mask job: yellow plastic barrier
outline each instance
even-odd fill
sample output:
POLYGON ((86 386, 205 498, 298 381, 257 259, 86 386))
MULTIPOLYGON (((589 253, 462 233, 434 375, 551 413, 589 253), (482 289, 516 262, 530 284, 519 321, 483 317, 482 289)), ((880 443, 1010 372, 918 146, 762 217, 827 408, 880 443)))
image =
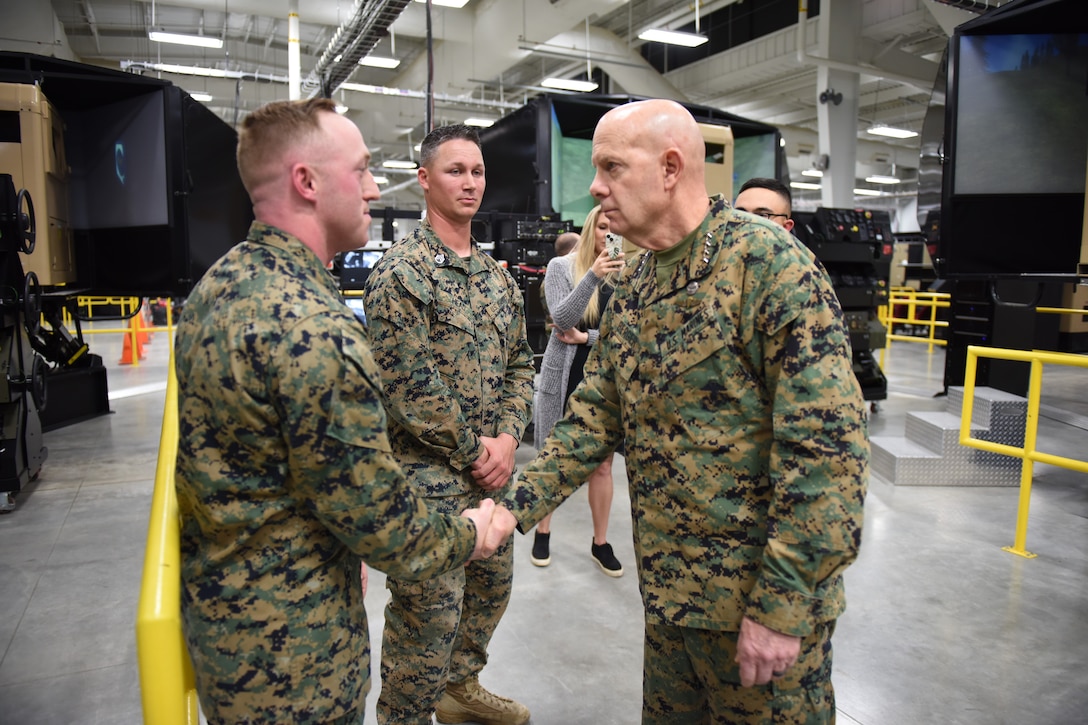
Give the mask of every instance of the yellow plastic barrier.
POLYGON ((178 441, 177 383, 171 353, 160 444, 136 624, 138 668, 145 725, 196 725, 199 721, 198 701, 191 662, 183 640, 180 610, 180 527, 175 488, 175 469, 178 441))
POLYGON ((1003 550, 1027 558, 1035 558, 1035 554, 1028 552, 1025 547, 1034 461, 1088 473, 1088 462, 1040 452, 1036 448, 1043 364, 1047 363, 1084 368, 1088 368, 1088 356, 1044 351, 1028 351, 968 346, 965 373, 962 414, 959 441, 961 445, 1019 458, 1022 462, 1018 512, 1014 545, 1003 550), (977 364, 978 357, 1027 362, 1031 365, 1029 382, 1025 442, 1022 448, 971 438, 970 432, 977 364))

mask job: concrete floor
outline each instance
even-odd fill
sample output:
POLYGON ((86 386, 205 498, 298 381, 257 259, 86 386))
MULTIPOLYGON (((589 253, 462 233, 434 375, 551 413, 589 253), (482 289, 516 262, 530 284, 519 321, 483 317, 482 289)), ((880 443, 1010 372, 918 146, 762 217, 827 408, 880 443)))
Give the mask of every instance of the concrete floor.
MULTIPOLYGON (((848 608, 836 631, 834 680, 841 723, 871 725, 1085 723, 1088 698, 1088 475, 1036 464, 1027 547, 1039 557, 1028 560, 1001 550, 1013 543, 1018 492, 1015 488, 899 487, 874 479, 867 501, 864 541, 859 560, 846 574, 848 608)), ((15 511, 0 517, 0 724, 139 723, 141 712, 134 642, 134 621, 163 406, 167 337, 157 332, 140 367, 112 365, 121 357, 119 335, 94 335, 90 346, 109 363, 112 414, 46 433, 49 456, 39 478, 19 495, 15 511)), ((619 464, 609 537, 627 571, 619 580, 605 577, 590 558, 591 525, 584 491, 563 506, 553 520, 552 566, 540 570, 529 563, 530 538, 518 536, 513 599, 491 647, 491 663, 482 676, 485 686, 529 705, 535 725, 629 725, 640 721, 642 614, 634 568, 623 466, 619 464)), ((906 411, 942 410, 943 351, 928 354, 922 345, 896 342, 886 358, 890 396, 871 417, 871 434, 901 435, 906 411)), ((1054 415, 1041 418, 1040 450, 1085 459, 1088 371, 1046 369, 1043 400, 1054 415)), ((373 571, 367 603, 377 647, 387 595, 381 574, 373 571)), ((372 723, 376 689, 367 698, 367 721, 372 723)))

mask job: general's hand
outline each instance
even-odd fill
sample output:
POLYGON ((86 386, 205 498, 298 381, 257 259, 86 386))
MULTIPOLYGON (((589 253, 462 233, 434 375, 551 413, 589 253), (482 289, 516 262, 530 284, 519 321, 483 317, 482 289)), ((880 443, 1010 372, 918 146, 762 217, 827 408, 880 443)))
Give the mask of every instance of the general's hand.
POLYGON ((736 660, 740 667, 741 685, 745 687, 765 684, 782 676, 796 661, 799 655, 801 638, 784 634, 768 628, 744 616, 739 633, 736 660))
POLYGON ((479 457, 476 462, 472 464, 471 473, 478 485, 487 490, 496 490, 506 484, 512 474, 514 469, 517 440, 508 434, 504 433, 495 438, 484 436, 480 437, 481 442, 488 455, 479 457))
POLYGON ((505 542, 517 527, 517 520, 509 510, 502 506, 496 504, 484 548, 492 553, 505 542))
POLYGON ((609 273, 621 271, 624 266, 624 253, 622 252, 614 259, 610 258, 607 247, 606 246, 595 260, 591 268, 593 273, 599 278, 605 278, 609 273))
POLYGON ((367 566, 365 562, 361 562, 360 566, 361 566, 360 574, 361 576, 361 587, 362 595, 365 599, 365 596, 367 591, 368 581, 368 570, 367 566))
POLYGON ((461 516, 468 518, 474 522, 476 529, 476 541, 470 561, 488 557, 493 554, 496 547, 489 548, 488 538, 495 505, 493 500, 489 498, 482 500, 478 508, 468 509, 462 512, 461 516))

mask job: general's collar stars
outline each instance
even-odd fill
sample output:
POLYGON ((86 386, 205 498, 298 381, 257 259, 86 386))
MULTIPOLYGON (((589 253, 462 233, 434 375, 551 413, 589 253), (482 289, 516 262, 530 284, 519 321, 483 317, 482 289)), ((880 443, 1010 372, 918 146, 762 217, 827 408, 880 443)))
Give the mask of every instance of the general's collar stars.
POLYGON ((447 266, 448 258, 443 252, 439 252, 435 255, 434 260, 437 266, 442 267, 447 266))

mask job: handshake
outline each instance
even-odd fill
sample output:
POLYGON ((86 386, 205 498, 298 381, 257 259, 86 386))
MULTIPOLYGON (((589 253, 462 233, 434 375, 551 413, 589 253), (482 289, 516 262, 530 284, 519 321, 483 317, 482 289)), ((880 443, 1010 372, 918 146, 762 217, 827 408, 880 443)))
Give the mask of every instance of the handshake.
POLYGON ((466 509, 461 515, 473 521, 476 527, 476 544, 470 560, 476 560, 490 557, 497 549, 513 532, 518 522, 512 513, 503 506, 497 506, 492 499, 488 498, 482 501, 478 508, 466 509))

